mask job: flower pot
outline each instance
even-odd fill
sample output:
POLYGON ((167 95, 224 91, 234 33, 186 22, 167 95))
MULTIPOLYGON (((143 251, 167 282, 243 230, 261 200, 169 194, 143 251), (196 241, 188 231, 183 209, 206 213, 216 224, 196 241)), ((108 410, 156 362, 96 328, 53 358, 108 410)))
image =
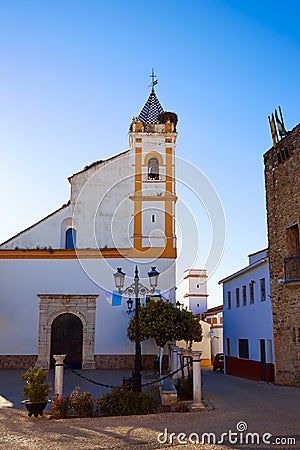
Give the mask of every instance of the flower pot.
POLYGON ((28 400, 24 402, 24 403, 28 411, 28 415, 30 418, 33 414, 37 419, 38 415, 42 416, 43 414, 43 412, 46 406, 48 401, 38 402, 31 402, 28 400))

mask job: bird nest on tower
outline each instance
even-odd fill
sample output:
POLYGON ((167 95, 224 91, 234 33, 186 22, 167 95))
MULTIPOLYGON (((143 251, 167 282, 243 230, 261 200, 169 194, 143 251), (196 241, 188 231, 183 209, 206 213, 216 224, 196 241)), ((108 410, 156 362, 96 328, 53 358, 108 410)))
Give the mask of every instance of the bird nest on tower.
POLYGON ((159 114, 158 117, 158 122, 162 124, 168 123, 173 123, 174 125, 174 131, 176 131, 176 127, 178 120, 177 114, 173 112, 170 112, 166 111, 164 112, 159 114))

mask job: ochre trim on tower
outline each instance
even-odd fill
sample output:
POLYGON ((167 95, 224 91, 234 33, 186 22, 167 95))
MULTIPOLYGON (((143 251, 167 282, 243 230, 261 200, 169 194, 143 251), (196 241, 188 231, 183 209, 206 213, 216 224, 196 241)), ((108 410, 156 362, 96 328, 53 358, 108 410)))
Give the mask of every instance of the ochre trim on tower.
POLYGON ((208 278, 208 276, 206 275, 187 275, 182 279, 195 278, 200 279, 204 278, 208 278))
MULTIPOLYGON (((134 248, 141 251, 142 245, 142 204, 141 200, 137 198, 134 202, 134 231, 133 240, 134 248)), ((135 196, 142 192, 142 147, 136 147, 135 150, 135 196)))
POLYGON ((173 237, 173 206, 172 201, 167 201, 166 199, 165 204, 165 231, 166 237, 173 237))
POLYGON ((166 150, 166 192, 172 192, 173 194, 173 183, 174 181, 172 171, 173 173, 173 167, 172 162, 173 152, 172 148, 167 147, 166 150))
POLYGON ((153 151, 147 153, 144 158, 144 166, 148 166, 149 160, 154 157, 158 159, 159 166, 163 166, 165 165, 163 161, 162 155, 160 153, 153 151))
POLYGON ((204 297, 204 298, 208 297, 208 294, 193 294, 191 293, 187 294, 187 293, 183 295, 184 298, 191 297, 204 297))
POLYGON ((142 249, 142 201, 137 199, 134 202, 134 248, 140 250, 142 249))
POLYGON ((169 195, 157 197, 158 196, 145 196, 140 193, 142 192, 137 192, 137 194, 132 196, 129 196, 129 200, 130 199, 134 201, 158 201, 158 199, 161 203, 161 201, 174 202, 177 200, 177 196, 175 195, 169 194, 169 195))

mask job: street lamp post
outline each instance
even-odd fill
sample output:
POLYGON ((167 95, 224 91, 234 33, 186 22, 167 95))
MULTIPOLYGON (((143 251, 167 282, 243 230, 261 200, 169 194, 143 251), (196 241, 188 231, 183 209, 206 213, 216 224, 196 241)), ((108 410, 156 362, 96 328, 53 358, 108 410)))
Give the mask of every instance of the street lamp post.
MULTIPOLYGON (((117 271, 114 275, 116 288, 120 294, 134 295, 135 299, 135 363, 132 382, 133 386, 133 391, 137 392, 141 392, 141 366, 142 368, 141 359, 141 344, 140 340, 139 317, 140 300, 139 295, 143 296, 148 293, 154 293, 157 286, 159 273, 156 269, 156 267, 152 267, 148 274, 150 285, 150 289, 142 285, 139 281, 138 267, 136 265, 135 270, 134 282, 131 285, 124 289, 125 274, 121 268, 117 268, 117 271)), ((133 303, 131 299, 127 301, 130 312, 132 309, 133 303)))

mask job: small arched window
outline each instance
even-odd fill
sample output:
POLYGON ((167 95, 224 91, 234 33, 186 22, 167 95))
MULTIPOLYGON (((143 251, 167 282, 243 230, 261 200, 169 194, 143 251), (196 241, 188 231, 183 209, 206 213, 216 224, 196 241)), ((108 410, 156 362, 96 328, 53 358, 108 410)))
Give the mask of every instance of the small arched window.
POLYGON ((74 228, 70 228, 66 230, 65 241, 65 248, 68 249, 74 249, 76 246, 76 231, 74 228))
POLYGON ((158 180, 159 178, 159 163, 157 158, 155 157, 153 157, 149 159, 148 164, 148 179, 151 180, 158 180))

